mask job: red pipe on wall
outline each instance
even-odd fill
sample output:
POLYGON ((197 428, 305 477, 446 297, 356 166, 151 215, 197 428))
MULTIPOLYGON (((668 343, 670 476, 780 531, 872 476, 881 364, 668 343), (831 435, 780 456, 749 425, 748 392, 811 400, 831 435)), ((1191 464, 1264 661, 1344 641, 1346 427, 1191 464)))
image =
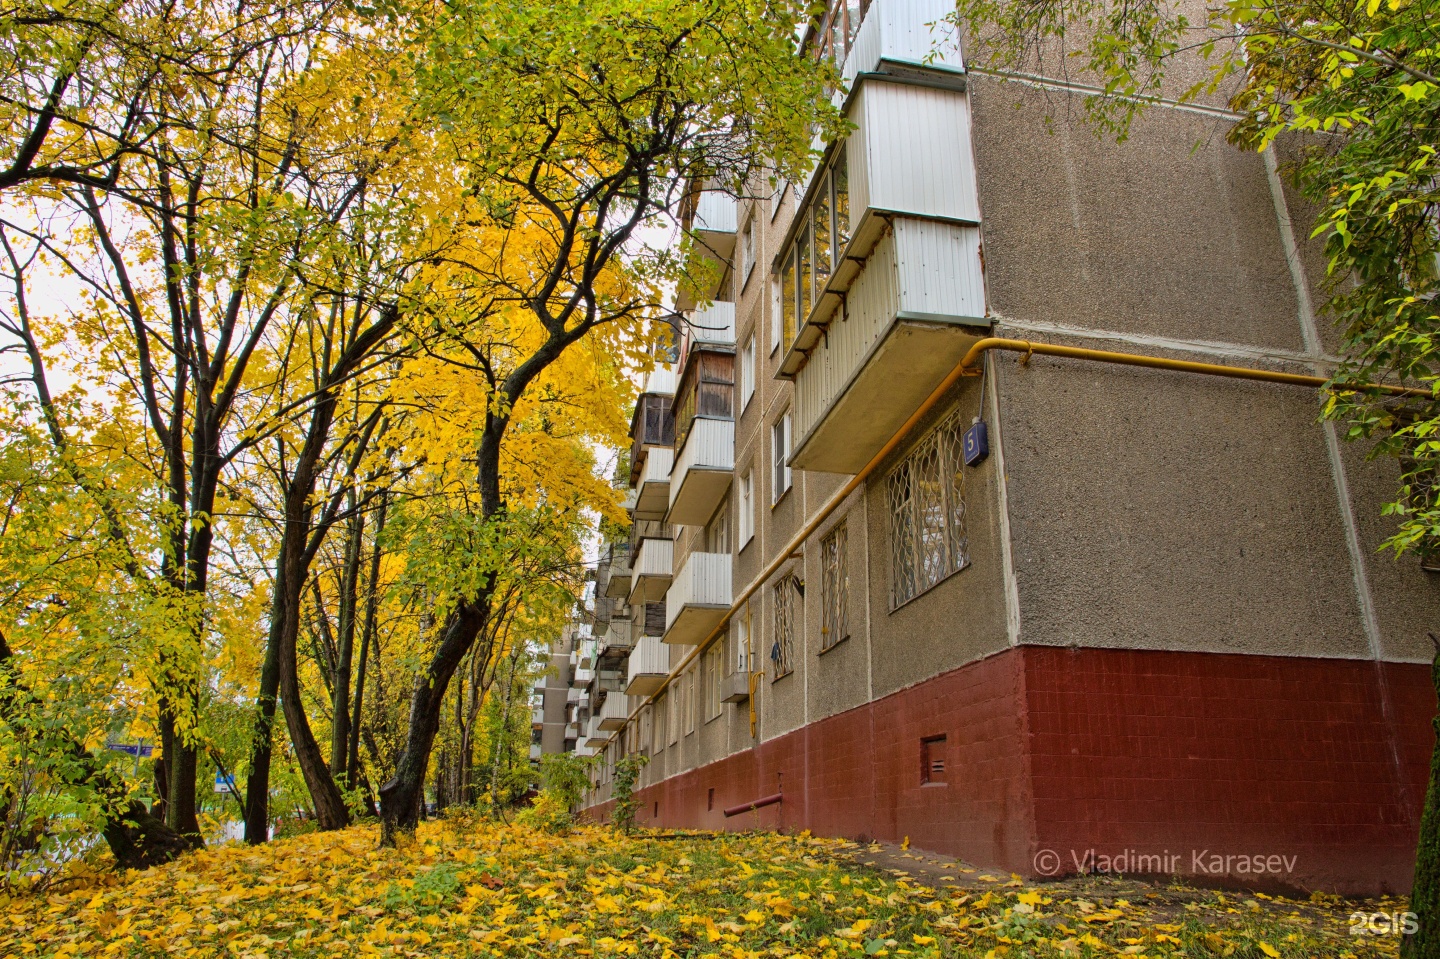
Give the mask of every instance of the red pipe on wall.
POLYGON ((782 799, 782 794, 777 793, 751 802, 729 807, 723 810, 724 816, 728 818, 746 812, 758 809, 763 807, 780 803, 782 799))

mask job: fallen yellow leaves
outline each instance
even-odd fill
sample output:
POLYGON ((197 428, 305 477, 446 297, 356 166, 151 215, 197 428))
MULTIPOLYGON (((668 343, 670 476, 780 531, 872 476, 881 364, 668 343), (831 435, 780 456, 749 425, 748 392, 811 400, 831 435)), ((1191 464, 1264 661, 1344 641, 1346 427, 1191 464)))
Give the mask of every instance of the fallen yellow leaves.
POLYGON ((300 837, 254 848, 227 844, 145 873, 85 875, 50 896, 0 898, 0 956, 41 957, 223 956, 229 959, 316 959, 342 956, 615 957, 754 959, 791 956, 843 959, 893 955, 926 959, 1050 959, 1118 956, 1259 959, 1309 959, 1391 955, 1395 941, 1319 934, 1279 911, 1297 905, 1267 898, 1265 910, 1230 916, 1231 899, 1212 893, 1165 916, 1125 900, 1068 898, 1054 886, 1028 887, 1018 880, 971 892, 928 889, 912 879, 859 868, 835 853, 855 846, 834 840, 774 835, 697 836, 663 842, 585 826, 563 837, 457 815, 423 824, 414 843, 400 849, 378 850, 376 829, 366 827, 300 837))

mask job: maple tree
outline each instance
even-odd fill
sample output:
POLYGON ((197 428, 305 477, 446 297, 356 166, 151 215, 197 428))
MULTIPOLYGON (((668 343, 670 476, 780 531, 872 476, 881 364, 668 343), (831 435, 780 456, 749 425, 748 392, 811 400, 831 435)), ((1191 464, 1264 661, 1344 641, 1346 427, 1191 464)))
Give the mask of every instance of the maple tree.
MULTIPOLYGON (((681 275, 675 257, 635 250, 637 231, 666 214, 675 215, 694 182, 705 177, 738 185, 763 166, 795 179, 810 163, 811 133, 837 134, 842 122, 824 96, 830 68, 793 54, 796 26, 808 13, 799 5, 751 0, 719 0, 704 4, 611 1, 580 6, 556 2, 458 7, 447 11, 429 32, 417 71, 425 104, 447 129, 476 216, 505 234, 504 242, 447 257, 436 270, 431 289, 443 290, 453 322, 452 353, 468 357, 488 388, 477 452, 480 522, 501 529, 510 503, 500 478, 513 423, 547 371, 585 341, 644 362, 660 330, 648 326, 663 312, 658 285, 681 275), (477 315, 492 313, 482 340, 469 335, 477 315), (516 230, 532 240, 522 251, 508 246, 516 230)), ((427 768, 450 678, 489 621, 497 581, 485 567, 446 609, 439 640, 412 697, 406 742, 393 776, 380 790, 386 842, 415 827, 427 768)))

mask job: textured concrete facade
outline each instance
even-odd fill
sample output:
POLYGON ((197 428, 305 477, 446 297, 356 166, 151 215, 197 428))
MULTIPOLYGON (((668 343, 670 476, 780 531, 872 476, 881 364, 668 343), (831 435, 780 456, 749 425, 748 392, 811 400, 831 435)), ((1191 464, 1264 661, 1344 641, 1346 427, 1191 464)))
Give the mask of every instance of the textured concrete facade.
MULTIPOLYGON (((800 400, 781 367, 794 352, 777 340, 778 258, 804 196, 753 182, 736 205, 737 252, 751 223, 756 250, 732 257, 716 297, 734 303, 736 355, 754 343, 755 381, 735 388, 734 483, 710 527, 676 528, 675 567, 695 548, 713 549, 723 519, 734 595, 755 586, 717 643, 720 655, 673 645, 669 685, 653 697, 632 697, 627 727, 594 740, 608 746, 590 803, 603 814, 614 760, 626 750, 649 753, 643 806, 659 824, 741 829, 755 823, 898 840, 1032 875, 1041 851, 1170 851, 1180 856, 1173 871, 1195 873, 1190 853, 1208 848, 1293 857, 1284 875, 1202 874, 1206 880, 1365 891, 1405 889, 1432 739, 1427 630, 1440 631, 1438 584, 1411 559, 1394 560, 1376 551, 1389 532, 1379 509, 1396 488, 1393 464, 1371 461, 1320 420, 1317 393, 1306 388, 991 352, 980 377, 963 378, 887 458, 792 552, 786 547, 850 477, 795 469, 790 489, 778 492, 773 430, 800 400), (990 457, 962 470, 966 567, 896 605, 896 523, 890 479, 949 417, 987 423, 990 457), (823 540, 845 524, 846 637, 823 636, 823 540), (777 636, 777 586, 795 577, 792 671, 778 677, 768 654, 777 636), (715 706, 741 667, 746 622, 753 699, 715 706), (944 734, 945 783, 921 782, 922 759, 944 734), (780 791, 782 803, 727 821, 720 809, 780 791), (741 487, 750 478, 754 537, 743 540, 741 487)), ((1337 340, 1316 312, 1318 262, 1308 218, 1277 172, 1277 157, 1242 153, 1225 143, 1222 115, 1162 104, 1148 110, 1124 145, 1096 136, 1062 81, 1041 83, 974 74, 943 78, 944 95, 964 98, 970 133, 990 333, 997 336, 1324 376, 1337 340)), ((874 0, 869 17, 925 16, 921 0, 874 0)), ((894 217, 927 214, 851 210, 856 237, 894 217)), ((825 336, 801 362, 817 363, 834 344, 825 336)))

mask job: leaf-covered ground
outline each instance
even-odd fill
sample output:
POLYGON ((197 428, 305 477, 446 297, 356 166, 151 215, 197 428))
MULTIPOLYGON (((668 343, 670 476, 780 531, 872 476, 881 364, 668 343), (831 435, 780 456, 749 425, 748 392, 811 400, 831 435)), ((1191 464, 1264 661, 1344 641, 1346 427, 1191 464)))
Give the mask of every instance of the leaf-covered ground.
POLYGON ((1087 956, 1308 958, 1394 955, 1399 942, 1392 936, 1349 936, 1350 913, 1397 908, 1391 903, 1302 902, 1202 892, 1110 899, 1057 884, 1029 886, 1012 877, 988 876, 989 888, 949 888, 862 864, 867 849, 834 840, 766 834, 671 838, 625 837, 607 828, 581 827, 564 838, 462 816, 423 824, 413 845, 397 850, 379 850, 373 826, 298 837, 255 848, 232 844, 203 851, 165 867, 141 873, 83 875, 47 893, 0 897, 2 956, 507 956, 817 956, 1042 957, 1087 956))

